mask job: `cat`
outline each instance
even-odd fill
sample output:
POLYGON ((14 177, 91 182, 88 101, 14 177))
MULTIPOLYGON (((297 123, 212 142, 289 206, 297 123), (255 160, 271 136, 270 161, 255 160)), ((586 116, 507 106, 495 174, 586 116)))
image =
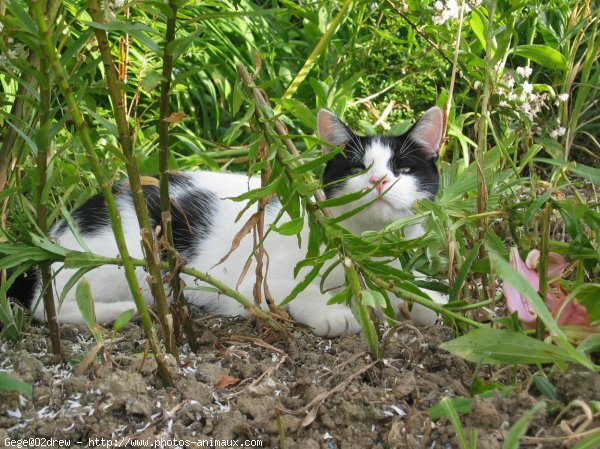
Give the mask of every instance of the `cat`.
MULTIPOLYGON (((412 215, 413 202, 421 198, 434 199, 438 189, 439 179, 436 166, 443 126, 442 111, 433 106, 402 136, 359 136, 331 112, 321 109, 317 117, 318 133, 327 154, 332 146, 344 149, 327 162, 323 176, 325 195, 330 198, 367 189, 370 193, 350 204, 335 207, 331 210, 337 216, 368 202, 372 204, 340 224, 357 234, 370 230, 379 230, 394 221, 412 215)), ((172 202, 174 245, 189 266, 208 273, 229 286, 236 285, 253 244, 252 237, 243 238, 240 245, 223 263, 218 263, 230 247, 233 238, 253 211, 248 209, 238 221, 235 220, 245 204, 230 199, 260 186, 260 178, 225 172, 194 171, 172 174, 169 179, 172 202)), ((360 326, 346 304, 326 305, 333 292, 322 293, 318 278, 286 306, 293 319, 310 327, 317 335, 330 337, 360 332, 360 326)), ((304 226, 300 236, 302 248, 295 236, 285 236, 273 232, 265 241, 264 246, 269 262, 267 280, 270 292, 276 301, 285 298, 296 283, 293 277, 294 266, 305 257, 309 226, 304 226)), ((90 284, 98 323, 111 323, 126 309, 136 309, 122 270, 115 266, 101 266, 84 275, 90 284)), ((91 252, 110 257, 118 256, 118 252, 102 195, 97 194, 71 213, 78 232, 91 252)), ((131 193, 125 181, 113 187, 131 257, 143 259, 138 223, 133 207, 131 193)), ((211 312, 231 316, 248 316, 247 311, 235 300, 220 294, 200 289, 186 289, 187 301, 211 312)), ((27 279, 20 278, 9 290, 9 296, 16 296, 31 308, 39 296, 41 285, 39 273, 32 271, 27 279)), ((51 228, 49 236, 63 247, 75 250, 84 250, 64 219, 51 228)), ((74 287, 67 294, 57 312, 60 323, 82 323, 83 319, 77 306, 74 287)), ((143 186, 153 227, 160 224, 160 206, 158 188, 151 186, 143 186)), ((76 270, 62 268, 58 262, 51 267, 56 275, 53 282, 54 291, 59 294, 76 270)), ((415 303, 411 312, 412 319, 422 325, 434 324, 438 314, 415 303)), ((265 226, 269 225, 282 207, 277 200, 270 200, 265 213, 265 226)), ((344 283, 344 274, 341 268, 328 276, 325 287, 338 287, 344 283)), ((251 299, 255 278, 247 274, 237 289, 251 299)), ((146 301, 150 304, 152 300, 145 278, 148 274, 139 268, 136 273, 146 301)), ((416 238, 424 233, 419 223, 405 230, 406 238, 416 238)), ((39 301, 33 312, 35 319, 46 320, 43 302, 39 301)), ((448 299, 439 293, 426 291, 435 302, 445 303, 448 299)), ((182 278, 188 286, 195 286, 194 279, 184 274, 182 278)), ((400 300, 392 297, 394 307, 398 308, 400 300)), ((254 273, 252 266, 248 273, 254 273)))

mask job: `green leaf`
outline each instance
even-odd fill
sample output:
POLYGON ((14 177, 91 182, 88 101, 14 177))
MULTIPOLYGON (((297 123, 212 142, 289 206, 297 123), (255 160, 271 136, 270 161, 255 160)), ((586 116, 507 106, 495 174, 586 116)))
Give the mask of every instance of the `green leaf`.
POLYGON ((287 304, 296 298, 299 293, 305 290, 308 285, 315 279, 324 263, 323 261, 319 264, 315 265, 311 271, 307 274, 303 280, 294 287, 290 293, 278 306, 282 307, 287 304))
POLYGON ((349 287, 344 287, 342 290, 335 294, 329 299, 327 303, 328 305, 333 304, 344 304, 348 302, 351 298, 352 297, 352 293, 349 287))
POLYGON ((457 412, 452 401, 449 397, 444 397, 439 405, 447 418, 448 418, 455 430, 461 449, 469 449, 469 445, 467 441, 465 431, 463 427, 457 412))
MULTIPOLYGON (((592 334, 583 341, 578 345, 577 350, 582 353, 586 354, 594 352, 600 352, 600 334, 592 334)), ((598 300, 598 298, 595 299, 598 300)))
POLYGON ((0 390, 5 391, 14 391, 19 393, 27 397, 27 398, 31 398, 33 389, 31 385, 13 377, 3 372, 0 372, 0 390))
POLYGON ((400 136, 406 133, 411 126, 413 121, 409 120, 404 120, 399 122, 398 122, 391 126, 391 128, 387 131, 386 135, 396 136, 400 136))
POLYGON ((25 133, 19 128, 11 123, 9 120, 5 120, 8 125, 15 130, 20 137, 27 143, 31 150, 33 154, 33 155, 37 155, 39 150, 37 146, 33 140, 25 133))
POLYGON ((491 394, 495 391, 502 393, 506 397, 514 388, 511 386, 505 386, 496 382, 486 381, 480 378, 474 378, 471 387, 471 393, 474 395, 487 395, 491 394))
POLYGON ((361 305, 365 306, 369 306, 375 308, 379 307, 384 308, 386 307, 386 302, 384 296, 379 292, 375 290, 361 290, 361 305))
POLYGON ((60 295, 58 302, 60 306, 63 302, 66 296, 85 274, 96 268, 94 267, 85 267, 81 268, 73 274, 65 284, 60 295))
POLYGON ((316 118, 313 112, 301 101, 291 98, 286 99, 273 99, 274 102, 279 104, 284 107, 285 110, 295 117, 305 126, 309 129, 314 129, 316 122, 316 118))
POLYGON ((103 265, 112 264, 115 259, 102 256, 91 253, 84 252, 78 251, 69 251, 66 255, 64 261, 64 267, 69 269, 76 268, 91 268, 103 265))
MULTIPOLYGON (((472 407, 472 399, 460 396, 461 397, 448 398, 444 398, 449 400, 454 410, 458 413, 465 414, 470 414, 472 407)), ((445 416, 447 416, 446 407, 439 403, 428 410, 429 415, 434 422, 445 416)))
POLYGON ((170 42, 167 48, 167 53, 172 55, 174 61, 190 47, 197 39, 201 31, 197 30, 192 32, 185 36, 180 37, 170 42))
POLYGON ((120 314, 116 319, 113 324, 113 329, 116 333, 117 332, 123 327, 130 322, 131 319, 134 313, 134 309, 128 309, 120 314))
POLYGON ((296 235, 300 233, 304 225, 304 217, 298 217, 300 218, 293 219, 280 225, 281 226, 276 226, 273 224, 270 225, 273 230, 283 235, 296 235))
POLYGON ((25 30, 33 34, 38 34, 38 30, 36 25, 32 18, 22 6, 23 2, 14 1, 10 1, 5 3, 5 4, 8 9, 19 23, 21 29, 25 30))
POLYGON ((485 50, 486 46, 485 26, 483 22, 483 15, 476 10, 472 15, 471 13, 469 22, 470 26, 482 47, 485 50))
POLYGON ((76 290, 76 302, 83 318, 87 326, 97 342, 102 342, 102 337, 95 320, 94 304, 90 285, 87 280, 83 279, 78 283, 76 290))
POLYGON ((281 174, 272 182, 266 186, 261 188, 251 190, 240 195, 235 197, 227 198, 236 201, 242 201, 250 199, 254 199, 256 200, 260 198, 272 195, 276 192, 280 184, 283 180, 283 174, 281 174))
POLYGON ((537 375, 533 375, 532 378, 534 384, 540 393, 544 394, 548 398, 553 400, 557 400, 557 396, 556 391, 553 385, 544 377, 537 375))
POLYGON ((298 174, 304 173, 308 171, 314 171, 314 170, 325 166, 328 161, 334 158, 334 157, 343 150, 340 148, 335 148, 330 151, 318 157, 303 164, 299 164, 293 168, 293 171, 298 174))
POLYGON ((19 246, 15 252, 0 259, 0 268, 11 268, 26 263, 32 264, 31 263, 47 261, 47 260, 52 259, 51 255, 43 249, 35 247, 27 247, 19 246))
POLYGON ((151 71, 146 72, 146 76, 142 79, 141 84, 142 89, 146 92, 150 93, 159 86, 164 79, 160 74, 153 70, 149 70, 151 71))
POLYGON ((564 71, 568 69, 565 57, 560 52, 553 48, 545 45, 535 44, 529 44, 527 45, 521 45, 515 48, 514 51, 515 55, 530 59, 540 65, 547 68, 563 70, 564 71))
POLYGON ((482 242, 478 242, 472 249, 461 266, 459 272, 455 278, 453 287, 450 293, 449 300, 452 301, 457 301, 459 293, 474 262, 479 252, 482 242))
POLYGON ((103 117, 91 109, 87 107, 82 105, 81 108, 89 114, 95 119, 113 136, 118 139, 119 137, 119 132, 117 127, 115 123, 103 117))
POLYGON ((99 23, 92 21, 84 21, 82 22, 93 28, 99 29, 107 31, 113 31, 126 33, 130 33, 133 31, 142 31, 154 34, 160 35, 160 32, 149 26, 141 23, 134 23, 116 20, 108 21, 104 23, 99 23))
POLYGON ((503 449, 519 449, 519 440, 526 432, 531 422, 537 413, 546 407, 546 402, 539 402, 534 407, 519 418, 509 431, 505 438, 503 449))
POLYGON ((442 343, 441 348, 453 354, 472 362, 491 364, 522 364, 545 363, 557 363, 570 362, 581 363, 581 359, 566 348, 535 339, 519 332, 485 327, 474 330, 462 336, 450 341, 442 343))
POLYGON ((346 194, 342 196, 326 199, 316 203, 320 208, 326 208, 348 204, 357 200, 365 196, 370 191, 365 189, 360 191, 346 194))

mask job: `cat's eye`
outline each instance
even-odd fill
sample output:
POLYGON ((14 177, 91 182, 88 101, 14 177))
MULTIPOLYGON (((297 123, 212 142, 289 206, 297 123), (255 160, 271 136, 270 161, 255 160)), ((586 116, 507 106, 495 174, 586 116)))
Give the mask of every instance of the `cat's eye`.
POLYGON ((353 174, 357 174, 362 172, 367 169, 366 168, 366 167, 362 165, 355 165, 350 168, 350 172, 353 174))
POLYGON ((412 172, 413 170, 413 168, 411 167, 400 167, 402 168, 398 168, 397 171, 400 174, 408 174, 412 172))

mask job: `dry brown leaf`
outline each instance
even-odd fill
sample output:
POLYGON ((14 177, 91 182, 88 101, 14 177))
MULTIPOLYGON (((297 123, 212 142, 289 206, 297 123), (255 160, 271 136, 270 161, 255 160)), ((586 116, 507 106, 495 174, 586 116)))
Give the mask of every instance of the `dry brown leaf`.
POLYGON ((94 361, 97 354, 100 350, 104 348, 103 342, 100 342, 93 346, 85 357, 82 361, 77 367, 74 372, 75 376, 81 376, 86 370, 94 361))
POLYGON ((238 232, 234 237, 230 248, 227 254, 220 259, 216 264, 211 267, 211 269, 219 265, 225 261, 239 246, 242 240, 246 235, 250 233, 258 218, 257 214, 253 214, 250 218, 238 232))
POLYGON ((221 390, 234 385, 238 383, 240 379, 227 375, 221 375, 216 379, 215 384, 215 388, 219 390, 221 390))
POLYGON ((180 112, 173 112, 167 117, 162 120, 169 123, 177 123, 181 121, 187 117, 186 113, 180 112))

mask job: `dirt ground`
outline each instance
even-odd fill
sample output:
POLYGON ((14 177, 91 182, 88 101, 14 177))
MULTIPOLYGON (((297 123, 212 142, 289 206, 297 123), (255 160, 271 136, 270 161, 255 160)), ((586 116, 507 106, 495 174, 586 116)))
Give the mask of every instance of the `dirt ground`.
MULTIPOLYGON (((31 401, 12 393, 0 393, 0 447, 16 447, 16 440, 32 437, 61 439, 65 442, 37 440, 37 448, 50 441, 52 447, 160 446, 167 447, 252 447, 292 449, 419 448, 459 448, 456 432, 446 417, 433 422, 426 411, 447 396, 469 396, 475 366, 438 348, 440 343, 453 337, 453 330, 440 326, 418 329, 407 322, 385 334, 385 355, 381 364, 374 363, 360 335, 331 340, 320 338, 303 329, 294 330, 290 339, 276 341, 272 336, 258 335, 255 327, 242 320, 206 317, 195 320, 202 350, 193 354, 186 345, 181 348, 179 368, 172 358, 172 364, 177 375, 174 388, 163 388, 152 359, 141 360, 146 345, 141 328, 132 323, 106 342, 111 356, 105 364, 100 357, 79 376, 75 370, 96 343, 86 328, 66 325, 61 330, 68 363, 62 363, 48 351, 45 328, 33 326, 19 343, 0 342, 0 369, 34 385, 31 401)), ((479 449, 501 448, 506 430, 544 397, 549 405, 534 418, 521 447, 566 448, 574 446, 576 440, 565 438, 570 430, 599 427, 600 422, 589 422, 581 405, 571 405, 565 414, 558 415, 572 400, 600 400, 600 374, 578 371, 575 367, 564 373, 548 371, 559 400, 552 401, 540 394, 534 386, 520 382, 506 398, 500 394, 474 400, 472 413, 460 416, 467 433, 476 430, 479 449)), ((524 373, 509 367, 483 367, 476 377, 510 384, 512 378, 525 379, 524 373)))

